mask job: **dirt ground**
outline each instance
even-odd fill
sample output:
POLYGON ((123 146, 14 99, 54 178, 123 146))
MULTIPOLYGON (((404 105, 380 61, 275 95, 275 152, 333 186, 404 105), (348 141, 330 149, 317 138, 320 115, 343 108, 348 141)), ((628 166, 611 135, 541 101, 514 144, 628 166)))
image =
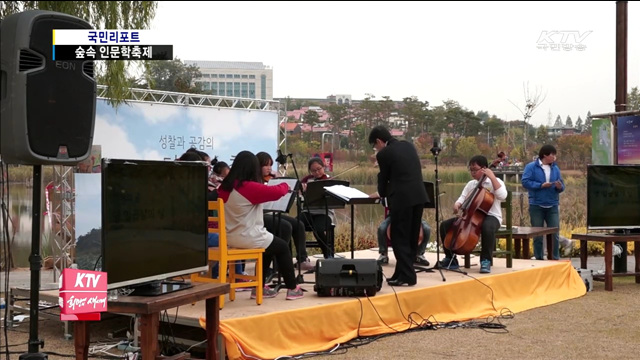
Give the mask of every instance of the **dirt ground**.
MULTIPOLYGON (((499 320, 506 328, 500 329, 462 328, 429 330, 401 333, 381 338, 368 344, 335 351, 333 355, 315 356, 319 358, 362 359, 422 359, 435 357, 440 358, 465 359, 636 359, 640 346, 640 284, 634 284, 634 277, 614 278, 614 292, 604 291, 604 282, 595 282, 593 291, 580 298, 516 314, 513 318, 499 320)), ((50 352, 49 359, 60 359, 72 357, 73 352, 73 341, 63 339, 63 327, 58 320, 40 320, 40 339, 46 339, 43 351, 50 352)), ((116 341, 108 338, 109 332, 130 329, 130 317, 115 317, 101 322, 92 327, 92 346, 104 341, 112 343, 116 341)), ((26 320, 8 332, 11 355, 9 359, 18 359, 19 355, 27 351, 29 325, 26 320)), ((112 350, 113 355, 122 355, 122 351, 112 350)), ((4 352, 4 333, 2 339, 2 356, 4 352)))

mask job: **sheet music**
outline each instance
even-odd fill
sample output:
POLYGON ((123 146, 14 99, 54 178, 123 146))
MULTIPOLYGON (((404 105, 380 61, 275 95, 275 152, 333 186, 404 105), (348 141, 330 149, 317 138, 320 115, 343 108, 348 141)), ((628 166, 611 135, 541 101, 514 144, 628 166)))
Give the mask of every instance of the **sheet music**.
POLYGON ((330 192, 335 195, 347 201, 348 203, 351 199, 360 198, 369 198, 369 195, 357 189, 350 187, 342 185, 334 185, 325 188, 325 190, 330 192))
POLYGON ((265 203, 263 203, 263 211, 273 211, 288 212, 290 208, 293 203, 295 192, 298 188, 298 180, 294 178, 273 178, 268 181, 267 185, 271 186, 276 185, 283 183, 287 183, 292 191, 284 195, 284 196, 277 200, 265 203))

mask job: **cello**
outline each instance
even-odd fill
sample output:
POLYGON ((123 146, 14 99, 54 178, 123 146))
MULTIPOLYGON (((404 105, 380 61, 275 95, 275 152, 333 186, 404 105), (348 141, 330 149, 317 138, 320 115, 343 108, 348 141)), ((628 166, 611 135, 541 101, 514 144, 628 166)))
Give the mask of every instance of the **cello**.
POLYGON ((459 210, 463 212, 454 222, 447 232, 444 241, 444 246, 455 254, 462 255, 470 254, 475 248, 481 234, 482 224, 494 201, 494 195, 482 186, 486 178, 484 174, 471 194, 466 198, 459 210))

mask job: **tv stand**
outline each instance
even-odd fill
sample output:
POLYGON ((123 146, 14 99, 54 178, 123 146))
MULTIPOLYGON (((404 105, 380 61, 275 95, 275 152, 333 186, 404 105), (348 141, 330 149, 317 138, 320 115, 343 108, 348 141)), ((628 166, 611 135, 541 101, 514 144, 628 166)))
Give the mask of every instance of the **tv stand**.
POLYGON ((614 235, 598 233, 588 233, 586 234, 572 234, 572 239, 576 240, 580 240, 580 260, 582 269, 587 269, 587 256, 588 258, 587 246, 588 242, 604 242, 605 252, 604 256, 605 264, 605 272, 604 276, 600 275, 593 275, 594 280, 600 280, 604 277, 605 287, 606 291, 613 291, 613 276, 635 276, 635 282, 640 284, 640 251, 634 251, 635 261, 635 267, 634 272, 616 273, 615 275, 612 270, 613 254, 613 243, 622 242, 634 242, 635 249, 640 248, 640 234, 618 234, 614 235))
POLYGON ((133 292, 129 295, 134 296, 157 296, 193 287, 193 285, 189 283, 178 281, 162 280, 164 281, 156 281, 148 283, 133 287, 133 292))
MULTIPOLYGON (((140 316, 141 359, 154 360, 161 353, 158 344, 158 338, 160 323, 160 313, 165 310, 205 300, 206 330, 207 347, 206 354, 206 359, 220 359, 220 352, 218 346, 220 297, 229 292, 231 286, 227 283, 204 283, 196 284, 191 288, 181 292, 177 292, 156 297, 145 297, 127 296, 108 301, 108 312, 116 314, 135 314, 140 316)), ((92 321, 75 321, 74 326, 74 338, 76 354, 76 359, 87 360, 89 355, 90 325, 92 321)))

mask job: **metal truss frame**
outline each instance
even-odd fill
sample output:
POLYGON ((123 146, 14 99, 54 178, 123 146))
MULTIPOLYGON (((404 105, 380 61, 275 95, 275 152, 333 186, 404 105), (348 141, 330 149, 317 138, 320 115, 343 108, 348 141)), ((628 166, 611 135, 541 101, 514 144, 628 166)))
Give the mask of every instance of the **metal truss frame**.
POLYGON ((53 264, 53 283, 57 282, 62 270, 69 267, 75 260, 75 210, 74 167, 59 165, 53 165, 53 182, 46 188, 50 203, 47 209, 49 213, 50 229, 50 245, 52 250, 53 264))
MULTIPOLYGON (((158 90, 129 88, 125 94, 126 101, 170 104, 188 106, 197 106, 219 108, 233 108, 253 110, 272 111, 279 111, 279 101, 229 97, 201 94, 180 93, 158 90)), ((97 85, 97 98, 102 99, 107 99, 106 94, 108 86, 104 85, 97 85)))

